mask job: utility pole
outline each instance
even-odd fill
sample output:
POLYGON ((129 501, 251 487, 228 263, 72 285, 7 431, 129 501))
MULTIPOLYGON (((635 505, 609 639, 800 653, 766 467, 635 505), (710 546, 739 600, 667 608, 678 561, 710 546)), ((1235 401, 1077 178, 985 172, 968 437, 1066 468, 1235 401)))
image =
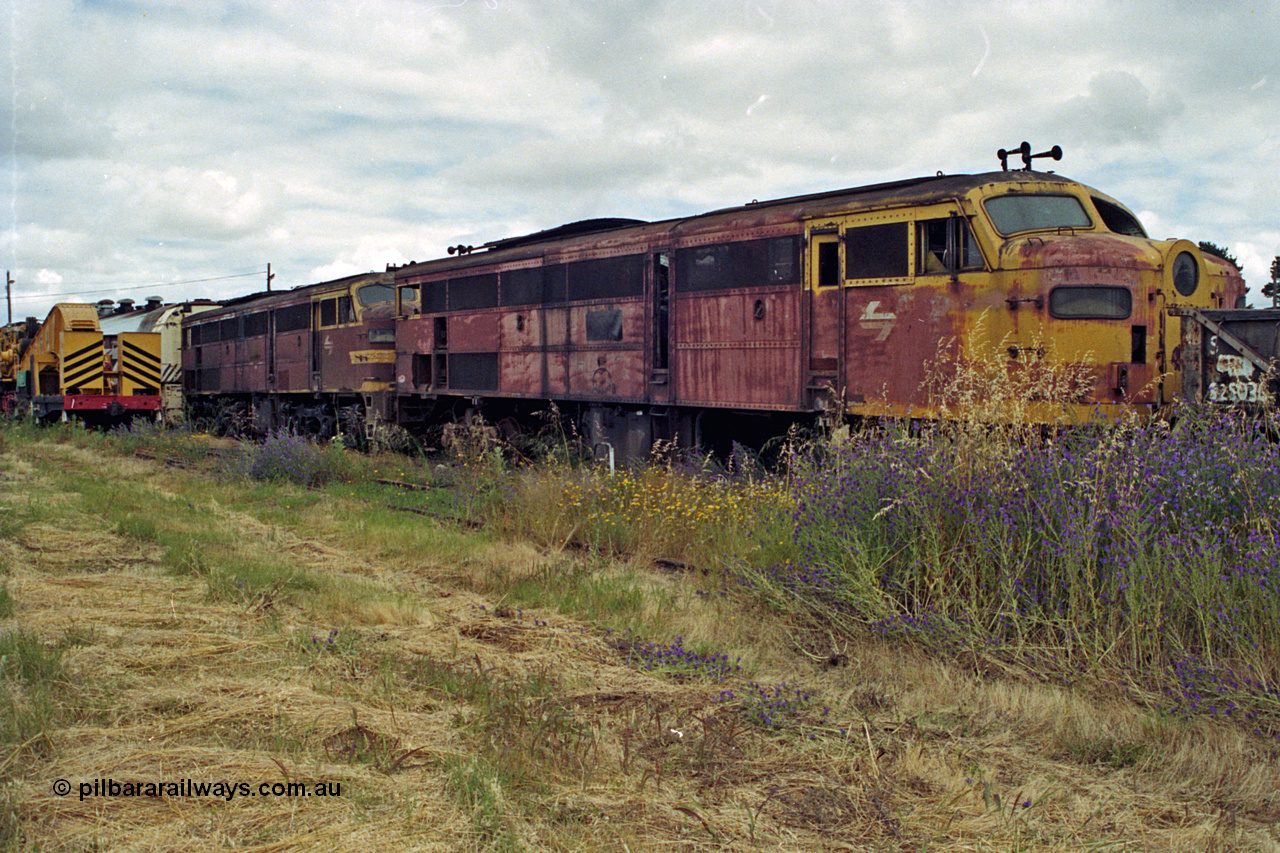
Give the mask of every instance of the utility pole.
POLYGON ((6 299, 8 314, 8 324, 12 325, 11 287, 14 282, 10 275, 10 271, 6 269, 6 299))
POLYGON ((274 275, 271 271, 271 265, 269 262, 267 265, 267 277, 266 275, 267 292, 271 292, 271 285, 274 275))

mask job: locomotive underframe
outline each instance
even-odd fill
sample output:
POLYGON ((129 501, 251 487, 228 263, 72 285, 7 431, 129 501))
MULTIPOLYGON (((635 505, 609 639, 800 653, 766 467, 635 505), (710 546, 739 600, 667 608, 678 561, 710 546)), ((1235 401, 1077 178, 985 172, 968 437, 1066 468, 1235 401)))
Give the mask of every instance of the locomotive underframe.
POLYGON ((388 403, 384 396, 344 393, 218 393, 188 396, 185 417, 201 428, 220 433, 239 435, 262 435, 283 430, 327 440, 340 436, 351 446, 363 446, 376 424, 383 423, 388 403))

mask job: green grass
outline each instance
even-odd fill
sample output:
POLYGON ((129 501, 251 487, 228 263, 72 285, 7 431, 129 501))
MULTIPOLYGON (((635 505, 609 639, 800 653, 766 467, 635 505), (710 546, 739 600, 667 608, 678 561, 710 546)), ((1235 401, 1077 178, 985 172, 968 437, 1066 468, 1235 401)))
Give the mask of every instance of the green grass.
POLYGON ((63 674, 61 657, 64 649, 59 645, 48 646, 38 635, 20 629, 16 629, 0 634, 0 678, 17 681, 29 688, 48 689, 63 674))
MULTIPOLYGON (((100 518, 115 533, 138 542, 159 545, 163 550, 161 564, 169 574, 197 576, 206 582, 210 600, 262 604, 278 598, 290 601, 295 594, 320 590, 325 584, 289 560, 259 558, 231 518, 210 509, 212 505, 223 504, 249 512, 267 522, 282 518, 296 523, 298 514, 321 499, 319 493, 297 492, 294 486, 264 483, 243 491, 232 486, 189 482, 174 496, 150 488, 148 483, 93 476, 66 469, 58 459, 41 458, 36 463, 53 477, 58 488, 78 495, 82 513, 100 518)), ((118 438, 98 436, 98 441, 109 450, 118 442, 118 438)))
POLYGON ((120 454, 127 455, 140 451, 157 457, 178 459, 191 463, 201 462, 209 456, 209 444, 189 428, 167 428, 151 422, 139 420, 127 427, 116 427, 103 436, 103 445, 120 454))
POLYGON ((1136 742, 1118 740, 1113 737, 1076 735, 1062 740, 1062 746, 1065 756, 1075 762, 1090 766, 1098 765, 1113 770, 1118 770, 1134 766, 1148 756, 1148 745, 1136 742))
POLYGON ((0 849, 11 849, 20 839, 20 827, 11 783, 17 779, 29 762, 52 753, 53 745, 49 735, 68 718, 71 711, 67 681, 62 660, 65 644, 47 644, 39 635, 19 628, 0 633, 0 755, 5 756, 0 762, 0 849))
POLYGON ((122 536, 142 542, 158 543, 160 539, 160 529, 153 518, 132 513, 128 513, 124 518, 116 522, 116 532, 122 536))
POLYGON ((585 617, 598 624, 622 628, 639 626, 652 602, 657 611, 670 604, 672 593, 653 590, 632 572, 605 572, 598 561, 565 560, 540 564, 533 574, 516 578, 500 576, 491 579, 489 585, 496 592, 500 592, 504 601, 522 606, 549 608, 566 615, 585 617))
POLYGON ((194 534, 165 534, 160 541, 168 543, 162 559, 171 574, 196 576, 206 581, 210 600, 249 603, 261 598, 281 597, 289 601, 296 593, 315 592, 325 587, 324 582, 292 563, 279 559, 265 559, 254 556, 251 549, 240 548, 225 531, 194 534))
POLYGON ((446 762, 444 768, 446 791, 461 809, 470 815, 472 833, 471 837, 458 839, 462 850, 490 850, 504 853, 521 850, 514 823, 508 813, 513 781, 503 768, 478 757, 463 758, 459 757, 446 762))

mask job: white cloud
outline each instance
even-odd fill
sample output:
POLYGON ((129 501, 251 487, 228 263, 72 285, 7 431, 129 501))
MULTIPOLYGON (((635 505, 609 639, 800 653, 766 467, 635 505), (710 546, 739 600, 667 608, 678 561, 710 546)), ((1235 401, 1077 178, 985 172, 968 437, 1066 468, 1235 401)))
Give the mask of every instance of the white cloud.
MULTIPOLYGON (((740 2, 584 3, 568 0, 470 2, 251 0, 191 4, 169 0, 15 3, 0 19, 0 41, 12 46, 12 63, 0 62, 14 135, 0 121, 0 184, 11 204, 0 206, 1 243, 20 288, 48 269, 68 292, 125 283, 201 279, 273 266, 280 287, 440 254, 450 243, 477 242, 594 216, 661 218, 762 198, 923 174, 994 170, 996 149, 1028 140, 1039 149, 1061 142, 1067 155, 1055 168, 1113 195, 1174 234, 1251 249, 1261 259, 1276 254, 1273 190, 1265 176, 1280 156, 1280 90, 1278 76, 1279 16, 1244 4, 1053 2, 740 2)), ((236 295, 259 286, 252 278, 188 287, 194 295, 236 295)))
POLYGON ((1060 114, 1060 123, 1070 134, 1071 141, 1110 143, 1137 142, 1147 144, 1157 140, 1173 119, 1183 112, 1184 106, 1180 98, 1168 92, 1153 94, 1133 73, 1115 70, 1098 73, 1089 81, 1088 94, 1074 97, 1064 105, 1060 114))
POLYGON ((399 240, 386 236, 363 238, 355 249, 342 255, 329 264, 319 266, 311 270, 310 277, 315 281, 324 281, 365 272, 386 269, 388 265, 399 266, 415 259, 406 258, 399 248, 403 236, 399 240))
POLYGON ((132 190, 142 216, 139 221, 156 237, 172 239, 179 234, 186 239, 223 239, 250 234, 268 223, 265 216, 269 209, 266 188, 254 184, 252 178, 245 180, 223 170, 209 169, 198 171, 178 166, 171 166, 160 173, 145 176, 144 182, 132 190))

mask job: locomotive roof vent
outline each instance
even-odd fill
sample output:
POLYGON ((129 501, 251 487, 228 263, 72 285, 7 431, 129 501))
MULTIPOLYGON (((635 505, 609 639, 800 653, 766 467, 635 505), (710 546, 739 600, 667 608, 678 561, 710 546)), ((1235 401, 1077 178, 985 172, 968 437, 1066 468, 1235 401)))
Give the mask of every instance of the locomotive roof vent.
POLYGON ((149 311, 157 309, 164 303, 161 296, 150 296, 146 298, 145 310, 149 311))
POLYGON ((1032 171, 1032 159, 1048 157, 1056 161, 1060 160, 1062 156, 1062 149, 1057 145, 1046 151, 1035 154, 1031 154, 1031 144, 1024 140, 1019 147, 1011 150, 999 149, 996 156, 1000 159, 1002 169, 1009 172, 1008 159, 1012 154, 1020 154, 1023 164, 1023 170, 1032 171))
POLYGON ((134 300, 129 298, 120 299, 114 313, 119 314, 129 313, 133 310, 134 300))

